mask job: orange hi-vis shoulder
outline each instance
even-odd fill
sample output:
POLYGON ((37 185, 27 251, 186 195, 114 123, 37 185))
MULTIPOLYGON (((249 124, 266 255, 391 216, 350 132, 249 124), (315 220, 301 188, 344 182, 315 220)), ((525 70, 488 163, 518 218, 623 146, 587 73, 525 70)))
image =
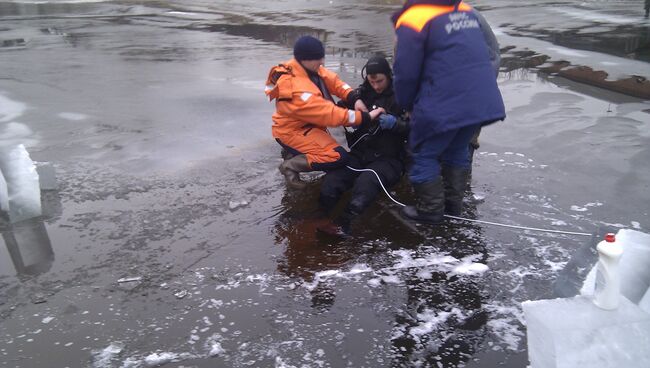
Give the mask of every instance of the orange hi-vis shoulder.
MULTIPOLYGON (((306 71, 297 60, 293 59, 270 69, 266 82, 265 93, 271 101, 276 100, 276 111, 273 116, 274 125, 273 130, 275 137, 279 139, 278 135, 296 133, 307 125, 319 127, 323 129, 327 127, 359 125, 363 119, 361 112, 337 106, 333 101, 325 98, 319 88, 309 77, 306 71)), ((354 90, 339 78, 337 74, 321 66, 317 72, 330 94, 344 100, 354 90)))
MULTIPOLYGON (((293 58, 289 61, 271 68, 266 81, 265 93, 271 101, 275 100, 276 110, 272 117, 273 125, 271 129, 273 137, 284 145, 305 154, 310 165, 314 163, 330 163, 338 161, 341 157, 339 143, 327 132, 327 127, 360 125, 363 120, 363 113, 337 106, 334 102, 324 96, 320 89, 310 78, 306 70, 293 58)), ((318 70, 318 74, 328 92, 332 95, 345 100, 353 89, 339 78, 337 74, 321 66, 318 70)))
MULTIPOLYGON (((452 12, 456 10, 456 5, 445 6, 435 5, 419 4, 411 7, 402 14, 395 23, 395 29, 397 29, 401 26, 406 26, 420 33, 426 24, 435 18, 452 12)), ((471 11, 472 7, 464 2, 460 2, 458 5, 458 11, 467 12, 471 11)))

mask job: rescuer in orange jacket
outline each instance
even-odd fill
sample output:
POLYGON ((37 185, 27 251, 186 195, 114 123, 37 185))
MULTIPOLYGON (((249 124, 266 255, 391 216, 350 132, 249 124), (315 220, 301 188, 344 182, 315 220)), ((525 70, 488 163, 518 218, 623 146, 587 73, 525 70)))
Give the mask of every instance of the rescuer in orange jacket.
POLYGON ((351 87, 340 79, 337 74, 323 67, 324 53, 323 44, 316 38, 309 36, 301 36, 294 45, 294 59, 271 68, 267 79, 265 92, 271 101, 276 100, 276 110, 272 117, 273 121, 272 133, 277 142, 283 147, 285 161, 278 167, 290 186, 298 188, 304 187, 305 183, 300 180, 299 173, 313 170, 324 171, 345 165, 348 159, 348 154, 327 131, 327 127, 346 126, 354 126, 376 119, 384 110, 380 108, 369 112, 351 110, 335 104, 332 95, 347 101, 353 106, 356 98, 351 87))

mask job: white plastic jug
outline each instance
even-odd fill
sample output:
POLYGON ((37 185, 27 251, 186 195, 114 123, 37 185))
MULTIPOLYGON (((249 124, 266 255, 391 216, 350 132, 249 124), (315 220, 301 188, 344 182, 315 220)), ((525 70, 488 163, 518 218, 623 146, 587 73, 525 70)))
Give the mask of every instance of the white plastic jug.
POLYGON ((594 304, 600 308, 607 310, 612 310, 617 308, 619 304, 620 294, 620 279, 618 265, 623 252, 622 244, 616 242, 615 234, 607 233, 603 241, 598 243, 597 248, 599 259, 597 266, 597 270, 595 283, 594 304))

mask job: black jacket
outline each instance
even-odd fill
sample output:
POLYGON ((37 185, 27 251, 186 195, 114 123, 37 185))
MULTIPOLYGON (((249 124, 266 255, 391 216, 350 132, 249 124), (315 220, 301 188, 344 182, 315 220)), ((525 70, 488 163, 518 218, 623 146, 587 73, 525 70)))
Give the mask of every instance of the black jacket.
POLYGON ((366 81, 354 91, 354 97, 348 99, 349 108, 354 108, 353 105, 357 99, 361 99, 369 110, 373 110, 373 106, 385 108, 386 112, 398 118, 396 126, 390 130, 384 130, 380 129, 378 121, 362 123, 359 128, 353 131, 346 130, 346 136, 348 144, 350 148, 350 153, 358 158, 365 164, 376 160, 380 158, 394 158, 404 162, 406 159, 406 146, 405 142, 408 135, 408 122, 405 117, 405 111, 400 107, 396 103, 392 87, 392 85, 380 94, 376 93, 367 81, 366 81))

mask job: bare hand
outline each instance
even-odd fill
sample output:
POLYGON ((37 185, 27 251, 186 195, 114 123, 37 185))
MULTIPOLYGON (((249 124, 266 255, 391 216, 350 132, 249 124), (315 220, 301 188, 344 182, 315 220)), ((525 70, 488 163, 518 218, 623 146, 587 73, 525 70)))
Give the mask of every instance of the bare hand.
POLYGON ((369 114, 371 118, 371 120, 375 120, 379 115, 386 113, 384 109, 384 108, 379 107, 369 112, 369 114))
POLYGON ((361 100, 357 100, 354 105, 354 109, 357 111, 369 112, 367 111, 369 111, 367 107, 363 101, 361 100))

